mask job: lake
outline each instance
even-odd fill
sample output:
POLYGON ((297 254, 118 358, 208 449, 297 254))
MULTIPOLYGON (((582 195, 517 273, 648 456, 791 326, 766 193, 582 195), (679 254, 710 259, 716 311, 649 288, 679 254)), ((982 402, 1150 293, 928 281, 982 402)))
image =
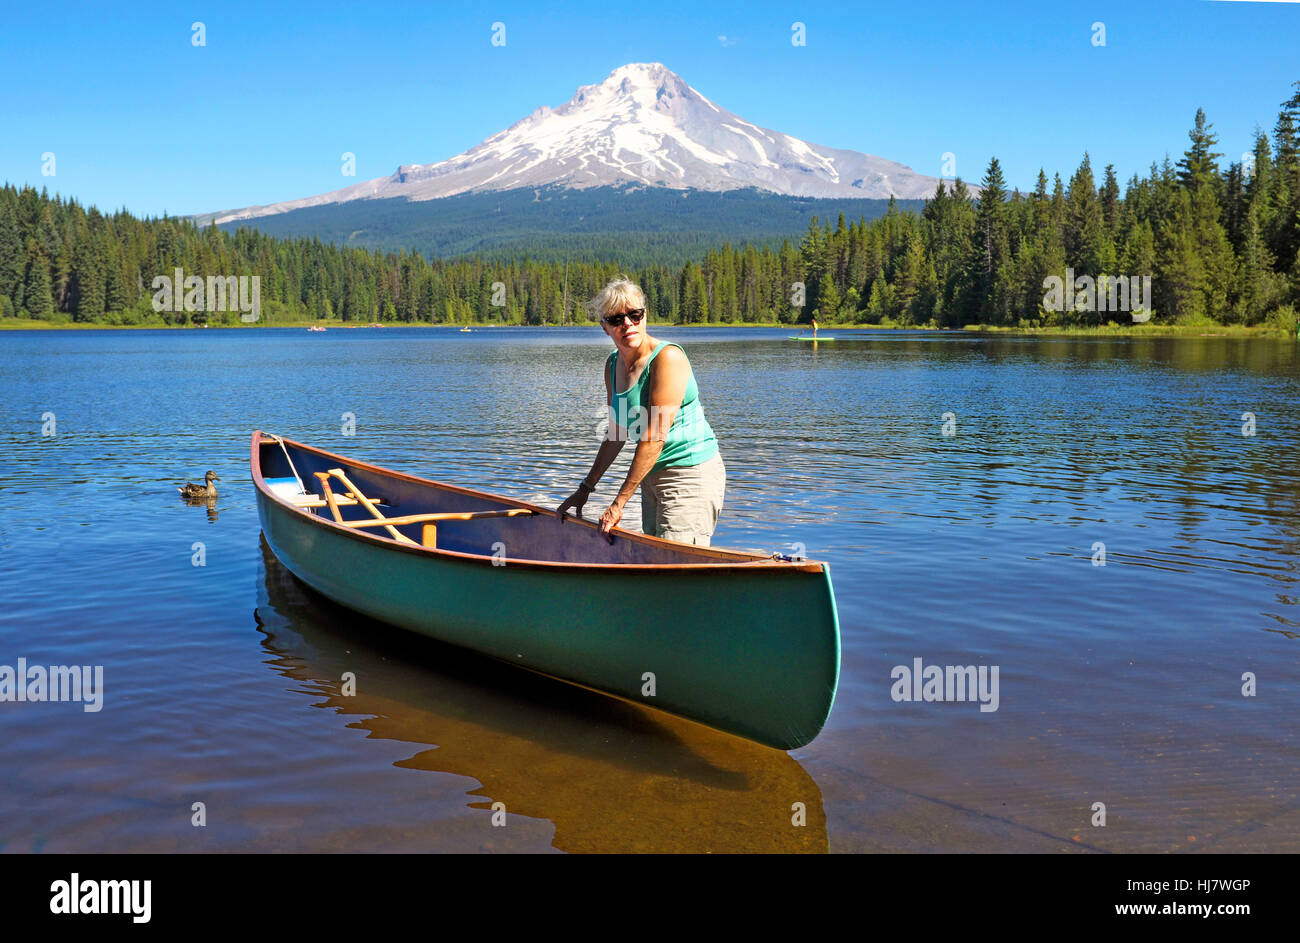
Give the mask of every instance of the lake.
MULTIPOLYGON (((397 470, 555 506, 574 489, 595 455, 609 342, 597 328, 399 329, 0 332, 0 600, 0 665, 103 665, 102 710, 74 703, 0 702, 0 851, 205 851, 999 851, 1300 851, 1300 385, 1293 339, 981 336, 952 333, 832 331, 834 343, 789 343, 787 330, 649 328, 686 348, 729 471, 715 546, 806 553, 831 564, 844 644, 839 696, 824 732, 807 747, 787 754, 389 629, 334 606, 287 574, 262 544, 247 454, 256 427, 397 470), (896 676, 921 665, 997 667, 997 702, 897 700, 896 676), (221 479, 214 507, 185 505, 175 489, 212 468, 221 479), (360 678, 355 696, 339 689, 346 671, 360 678)), ((626 449, 586 508, 595 518, 621 484, 632 449, 626 449)), ((637 530, 640 504, 633 498, 623 524, 637 530)))

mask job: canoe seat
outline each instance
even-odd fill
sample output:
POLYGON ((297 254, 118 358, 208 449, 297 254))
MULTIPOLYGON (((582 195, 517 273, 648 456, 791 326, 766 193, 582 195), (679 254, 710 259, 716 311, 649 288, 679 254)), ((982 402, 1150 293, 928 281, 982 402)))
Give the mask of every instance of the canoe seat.
POLYGON ((283 477, 279 478, 265 478, 268 488, 276 495, 297 504, 304 500, 317 499, 316 495, 303 492, 297 479, 293 477, 283 477))
MULTIPOLYGON (((283 478, 269 478, 265 479, 270 490, 279 497, 286 499, 297 507, 310 509, 323 508, 327 506, 327 502, 321 497, 313 493, 300 491, 297 479, 290 477, 283 478)), ((354 497, 339 494, 336 498, 336 503, 340 506, 352 506, 358 503, 354 497)), ((382 499, 374 499, 374 503, 382 505, 388 504, 382 499)))

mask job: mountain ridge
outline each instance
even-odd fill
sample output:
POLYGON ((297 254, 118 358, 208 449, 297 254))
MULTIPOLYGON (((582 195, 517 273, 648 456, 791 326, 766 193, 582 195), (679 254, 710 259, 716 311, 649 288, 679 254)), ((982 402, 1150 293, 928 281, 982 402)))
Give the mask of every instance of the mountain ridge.
MULTIPOLYGON (((833 224, 841 212, 849 223, 874 219, 888 211, 889 200, 850 199, 832 200, 790 197, 754 189, 722 191, 679 191, 628 185, 571 190, 556 186, 470 193, 415 203, 398 198, 381 198, 303 208, 274 216, 222 224, 224 231, 252 225, 266 235, 282 238, 317 238, 326 243, 390 252, 411 251, 429 258, 480 258, 507 262, 526 256, 535 260, 609 261, 633 268, 648 264, 681 265, 725 244, 777 247, 787 238, 796 247, 807 232, 811 216, 833 224)), ((922 201, 899 200, 895 208, 900 212, 920 212, 922 201)))

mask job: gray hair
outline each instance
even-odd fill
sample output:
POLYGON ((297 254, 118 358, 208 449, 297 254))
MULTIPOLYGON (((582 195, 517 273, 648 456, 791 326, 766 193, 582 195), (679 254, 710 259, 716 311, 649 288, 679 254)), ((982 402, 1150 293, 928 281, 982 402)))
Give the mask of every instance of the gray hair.
POLYGON ((632 281, 624 277, 619 277, 606 284, 596 296, 589 303, 588 308, 599 320, 615 309, 632 308, 646 308, 646 301, 642 289, 632 281))

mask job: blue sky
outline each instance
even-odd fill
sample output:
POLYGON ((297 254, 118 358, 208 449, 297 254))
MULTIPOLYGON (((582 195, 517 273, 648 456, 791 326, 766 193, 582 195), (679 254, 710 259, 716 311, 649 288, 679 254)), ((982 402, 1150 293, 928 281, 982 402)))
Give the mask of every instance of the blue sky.
POLYGON ((1114 162, 1122 182, 1168 153, 1181 154, 1197 107, 1205 108, 1227 160, 1249 148, 1256 124, 1271 132, 1280 103, 1300 76, 1300 3, 1207 2, 915 3, 852 4, 713 2, 639 4, 515 2, 488 4, 238 3, 134 4, 125 12, 103 4, 5 2, 0 15, 0 181, 44 186, 85 203, 147 215, 192 213, 309 196, 389 173, 400 163, 432 163, 469 148, 544 104, 556 107, 626 62, 661 61, 707 97, 750 121, 818 144, 873 153, 938 176, 944 152, 954 153, 959 175, 978 181, 991 155, 1000 158, 1010 184, 1031 189, 1039 166, 1068 178, 1087 149, 1097 169, 1114 162), (807 46, 795 48, 789 39, 793 21, 806 23, 807 46), (342 177, 340 154, 356 154, 356 178, 342 177), (506 23, 505 47, 490 44, 493 21, 506 23), (206 47, 191 45, 194 21, 205 23, 206 47), (44 153, 55 154, 55 176, 41 175, 44 153), (1106 46, 1092 45, 1095 22, 1104 23, 1106 46))

